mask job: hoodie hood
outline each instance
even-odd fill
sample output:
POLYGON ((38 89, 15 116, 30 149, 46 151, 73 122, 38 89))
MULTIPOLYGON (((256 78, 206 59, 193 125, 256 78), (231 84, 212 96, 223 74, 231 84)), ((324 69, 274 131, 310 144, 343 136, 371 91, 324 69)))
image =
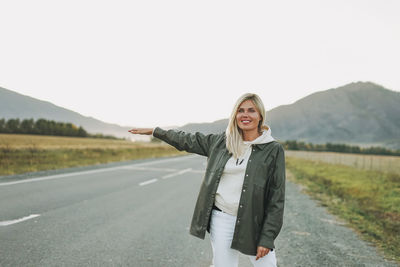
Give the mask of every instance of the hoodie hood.
POLYGON ((271 142, 276 140, 272 137, 271 133, 271 129, 268 125, 264 125, 268 127, 268 129, 264 129, 261 135, 255 139, 251 141, 242 141, 241 144, 240 151, 241 151, 240 155, 239 159, 240 158, 244 157, 246 153, 250 150, 251 145, 256 144, 262 144, 271 142))
POLYGON ((262 144, 271 142, 275 140, 272 136, 271 133, 271 129, 268 125, 268 130, 263 129, 262 135, 261 135, 255 139, 251 141, 244 141, 242 142, 246 145, 258 144, 262 144))

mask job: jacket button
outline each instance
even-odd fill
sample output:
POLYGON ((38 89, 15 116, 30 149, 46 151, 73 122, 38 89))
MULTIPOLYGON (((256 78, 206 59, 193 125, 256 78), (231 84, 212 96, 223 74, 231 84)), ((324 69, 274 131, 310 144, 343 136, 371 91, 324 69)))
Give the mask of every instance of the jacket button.
POLYGON ((240 205, 240 209, 241 208, 244 206, 240 205))
POLYGON ((248 174, 245 175, 248 176, 248 174))
POLYGON ((251 162, 251 160, 248 161, 251 162))
POLYGON ((243 189, 243 193, 244 192, 247 190, 243 189))

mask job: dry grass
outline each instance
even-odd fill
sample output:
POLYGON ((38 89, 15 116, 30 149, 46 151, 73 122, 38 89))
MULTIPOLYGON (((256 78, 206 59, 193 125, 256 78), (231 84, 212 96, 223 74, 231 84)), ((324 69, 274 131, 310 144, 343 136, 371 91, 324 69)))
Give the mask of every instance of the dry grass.
POLYGON ((301 158, 305 159, 319 162, 323 162, 331 164, 339 164, 353 167, 364 170, 374 170, 389 173, 400 174, 400 157, 398 156, 372 155, 354 154, 345 153, 329 152, 300 151, 286 150, 285 152, 287 156, 292 157, 301 158))
POLYGON ((184 154, 186 152, 181 152, 170 146, 164 143, 147 143, 118 140, 91 138, 63 137, 28 135, 0 134, 0 176, 18 174, 29 172, 90 165, 120 161, 184 154))
POLYGON ((143 147, 152 147, 157 146, 160 144, 141 142, 133 142, 125 140, 102 139, 96 138, 67 137, 49 136, 15 134, 0 134, 0 149, 27 149, 31 148, 42 149, 81 149, 106 148, 110 149, 127 148, 132 148, 140 146, 143 147))
POLYGON ((372 170, 365 170, 341 164, 331 164, 308 160, 298 157, 287 157, 287 167, 294 175, 293 177, 295 181, 306 186, 308 192, 327 206, 330 211, 348 221, 352 227, 358 231, 365 239, 371 241, 384 250, 387 257, 396 260, 400 263, 400 174, 388 173, 372 170))

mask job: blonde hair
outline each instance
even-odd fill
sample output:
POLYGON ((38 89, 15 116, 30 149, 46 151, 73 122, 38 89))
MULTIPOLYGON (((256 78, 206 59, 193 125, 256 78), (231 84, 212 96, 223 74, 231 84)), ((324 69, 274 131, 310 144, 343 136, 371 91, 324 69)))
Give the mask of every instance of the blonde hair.
POLYGON ((247 100, 251 100, 254 104, 261 117, 261 119, 258 125, 258 130, 260 135, 264 129, 268 130, 268 126, 265 125, 266 116, 265 115, 266 113, 264 105, 260 97, 256 94, 250 93, 246 93, 239 98, 236 102, 232 111, 227 129, 226 130, 226 147, 229 152, 232 153, 234 158, 236 159, 242 154, 243 140, 242 130, 238 127, 236 117, 239 107, 243 102, 247 100))

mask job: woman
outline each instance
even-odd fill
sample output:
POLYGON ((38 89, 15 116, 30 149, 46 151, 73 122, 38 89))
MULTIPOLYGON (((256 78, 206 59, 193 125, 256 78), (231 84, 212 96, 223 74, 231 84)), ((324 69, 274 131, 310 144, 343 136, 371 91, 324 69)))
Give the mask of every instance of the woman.
POLYGON ((285 194, 285 160, 283 147, 271 135, 271 130, 265 123, 265 108, 258 95, 248 93, 240 97, 237 101, 232 112, 227 129, 224 133, 204 135, 198 132, 194 134, 173 130, 164 130, 158 127, 154 129, 146 128, 138 128, 128 131, 134 134, 151 134, 180 150, 202 155, 208 157, 208 163, 195 208, 189 233, 204 240, 206 231, 209 232, 213 251, 213 262, 215 267, 227 267, 238 266, 238 257, 240 252, 249 256, 253 266, 276 266, 275 248, 274 241, 282 228, 285 194))

